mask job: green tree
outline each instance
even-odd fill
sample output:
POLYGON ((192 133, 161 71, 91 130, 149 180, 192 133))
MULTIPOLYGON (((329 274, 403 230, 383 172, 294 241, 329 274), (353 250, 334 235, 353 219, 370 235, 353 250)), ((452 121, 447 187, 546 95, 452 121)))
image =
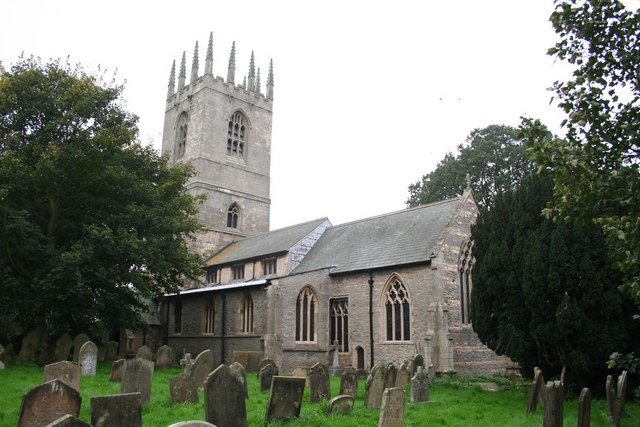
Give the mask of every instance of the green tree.
POLYGON ((548 215, 562 218, 569 217, 598 224, 604 232, 617 267, 624 275, 624 286, 640 305, 640 163, 638 157, 640 146, 640 82, 638 78, 638 63, 640 59, 640 11, 631 12, 618 0, 556 0, 556 8, 550 19, 561 40, 549 50, 549 54, 574 66, 573 77, 567 81, 554 83, 555 97, 567 116, 563 124, 567 134, 562 139, 551 138, 539 121, 524 119, 521 127, 533 158, 540 166, 540 171, 551 175, 555 182, 553 203, 546 210, 548 215))
POLYGON ((198 259, 187 251, 188 239, 199 229, 196 214, 195 198, 187 193, 184 185, 193 172, 188 165, 168 166, 167 160, 151 148, 137 144, 137 117, 125 111, 120 97, 123 88, 86 73, 80 68, 54 61, 43 65, 39 59, 21 58, 8 72, 0 67, 0 303, 4 314, 24 328, 36 326, 57 330, 95 332, 113 328, 137 326, 149 298, 177 289, 185 278, 195 277, 198 272, 198 259))
POLYGON ((468 175, 479 209, 490 207, 494 197, 504 191, 513 188, 525 176, 536 170, 523 145, 517 138, 518 132, 516 128, 500 125, 492 125, 485 128, 472 130, 465 143, 458 146, 458 156, 448 152, 443 160, 439 162, 435 170, 423 176, 421 180, 409 186, 409 198, 406 203, 410 207, 459 196, 467 186, 466 177, 468 175))
POLYGON ((540 214, 552 196, 553 185, 550 179, 533 175, 524 180, 520 188, 497 196, 491 210, 482 212, 472 229, 475 263, 470 312, 473 327, 482 341, 498 353, 507 355, 519 364, 529 375, 535 366, 541 367, 547 376, 556 375, 566 366, 571 380, 579 385, 598 385, 606 373, 606 362, 613 350, 632 350, 639 347, 631 319, 634 308, 632 300, 619 292, 618 286, 621 282, 620 274, 611 265, 602 233, 599 229, 572 222, 553 221, 540 214))

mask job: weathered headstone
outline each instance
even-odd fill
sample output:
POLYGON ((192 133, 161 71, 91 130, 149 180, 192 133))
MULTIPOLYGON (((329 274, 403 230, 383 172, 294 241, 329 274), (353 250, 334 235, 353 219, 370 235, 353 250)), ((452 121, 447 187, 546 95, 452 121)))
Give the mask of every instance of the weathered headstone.
POLYGON ((396 376, 395 386, 396 388, 400 388, 404 390, 406 390, 407 385, 409 378, 409 371, 408 367, 406 363, 402 363, 400 367, 397 371, 396 376))
POLYGON ((305 379, 298 377, 292 377, 276 376, 273 379, 270 391, 267 409, 265 417, 265 422, 280 420, 284 420, 290 418, 299 417, 303 399, 305 379))
POLYGON ((91 423, 93 426, 106 427, 119 427, 123 426, 132 427, 142 427, 142 398, 139 392, 113 395, 91 397, 91 423))
POLYGON ((591 394, 590 390, 587 388, 583 388, 581 392, 579 397, 578 410, 578 418, 577 427, 589 427, 590 425, 591 394))
POLYGON ((124 365, 125 359, 120 359, 113 362, 112 363, 112 367, 109 379, 109 381, 117 382, 121 382, 124 369, 124 365))
POLYGON ((378 427, 404 427, 405 390, 396 387, 385 389, 383 396, 379 418, 378 427))
POLYGON ((159 347, 156 353, 155 368, 156 370, 160 370, 169 368, 173 366, 175 358, 173 349, 167 345, 162 345, 164 346, 159 347))
POLYGON ((338 340, 335 340, 331 348, 332 356, 332 361, 331 365, 328 370, 330 376, 336 376, 341 375, 344 371, 344 367, 340 366, 339 361, 339 355, 340 345, 338 340))
POLYGON ((171 403, 183 403, 188 402, 195 403, 199 403, 198 388, 195 384, 192 377, 183 373, 173 376, 169 381, 171 403))
POLYGON ((8 364, 13 362, 15 358, 15 351, 13 343, 9 343, 4 347, 4 351, 0 355, 0 359, 3 363, 8 364))
POLYGON ((91 425, 80 420, 71 414, 67 414, 50 423, 45 427, 91 427, 91 425))
POLYGON ((544 379, 541 371, 538 369, 534 371, 534 380, 533 380, 529 395, 527 409, 527 413, 534 413, 536 410, 537 404, 539 400, 539 397, 542 393, 542 389, 544 386, 544 379))
POLYGON ((106 358, 106 349, 103 345, 99 345, 98 347, 97 354, 97 358, 99 362, 104 362, 106 358))
POLYGON ((341 375, 340 386, 340 395, 348 395, 353 397, 357 397, 358 382, 358 378, 356 369, 350 366, 346 367, 341 375))
POLYGON ((342 413, 351 413, 353 409, 354 401, 354 397, 350 395, 339 395, 330 400, 327 409, 327 414, 342 413))
POLYGON ((246 372, 243 366, 237 362, 233 362, 229 367, 233 376, 236 377, 239 382, 243 385, 245 392, 245 398, 249 398, 248 389, 248 385, 246 372))
POLYGON ((208 375, 204 387, 205 411, 205 420, 219 427, 232 427, 237 426, 241 427, 247 425, 247 418, 245 396, 246 391, 245 386, 227 365, 222 364, 208 375))
POLYGON ((98 349, 95 343, 89 341, 84 343, 80 350, 79 357, 79 362, 82 367, 82 376, 95 376, 96 374, 98 355, 98 349))
POLYGON ((310 383, 310 400, 312 403, 316 403, 326 399, 330 399, 330 382, 328 368, 324 363, 317 363, 312 366, 309 373, 310 383))
POLYGON ((364 407, 368 409, 375 408, 380 408, 385 384, 385 366, 376 364, 373 368, 366 381, 365 388, 364 407))
POLYGON ((271 364, 275 366, 277 366, 275 361, 273 359, 269 358, 264 358, 260 361, 256 375, 259 379, 260 375, 260 372, 263 367, 269 364, 271 364))
POLYGON ((87 342, 90 341, 90 337, 87 334, 83 333, 79 333, 73 340, 73 361, 76 362, 80 362, 79 357, 81 347, 87 342))
POLYGON ((543 427, 562 427, 563 421, 564 389, 560 381, 549 381, 545 386, 545 390, 543 394, 544 403, 543 427))
POLYGON ((184 421, 172 424, 167 427, 216 427, 215 425, 205 421, 193 420, 189 420, 191 421, 184 421))
POLYGON ((73 346, 73 341, 68 333, 65 333, 59 337, 56 341, 55 345, 54 354, 55 361, 68 361, 70 353, 73 346))
POLYGON ((615 384, 612 376, 608 375, 606 379, 606 393, 608 410, 608 414, 611 420, 612 419, 615 411, 615 407, 616 393, 615 384))
POLYGON ((19 357, 24 360, 35 361, 37 353, 40 342, 40 334, 36 330, 32 330, 23 337, 19 353, 19 357))
POLYGON ((306 379, 305 383, 305 387, 309 388, 309 381, 306 369, 300 368, 295 368, 292 374, 293 377, 299 377, 304 378, 306 379))
POLYGON ((151 391, 154 366, 154 362, 141 358, 137 358, 133 359, 126 359, 124 363, 124 367, 121 386, 121 393, 127 394, 139 392, 141 396, 141 404, 145 404, 149 403, 151 391))
POLYGON ((81 365, 77 363, 68 361, 61 361, 51 364, 45 365, 44 370, 44 382, 48 382, 56 379, 61 381, 79 392, 80 391, 81 375, 81 365))
POLYGON ((205 380, 206 380, 209 374, 213 371, 214 363, 213 355, 211 351, 207 349, 201 352, 196 358, 193 365, 191 370, 191 374, 195 382, 199 388, 203 388, 205 380))
POLYGON ((118 353, 119 343, 116 341, 111 341, 113 340, 106 342, 106 347, 105 360, 108 361, 113 361, 118 359, 118 353))
POLYGON ((425 366, 424 357, 423 358, 422 354, 418 353, 419 354, 415 354, 411 360, 411 373, 412 375, 416 373, 419 366, 422 366, 424 370, 425 366))
POLYGON ((65 415, 70 414, 77 417, 79 413, 81 404, 81 397, 78 391, 59 380, 53 380, 35 387, 28 391, 23 398, 18 421, 18 427, 36 427, 45 426, 65 415))
POLYGON ((273 377, 279 374, 279 370, 275 364, 270 363, 265 365, 261 368, 259 373, 260 387, 260 391, 262 392, 266 390, 269 390, 271 385, 271 381, 273 377))
POLYGON ((414 375, 411 380, 411 386, 410 399, 412 403, 427 402, 429 401, 429 393, 430 381, 428 375, 421 365, 419 366, 417 371, 414 375))
POLYGON ((385 381, 384 388, 393 388, 395 387, 397 372, 397 368, 391 363, 389 363, 386 368, 385 375, 385 381))
POLYGON ((153 353, 150 347, 146 345, 141 345, 138 349, 136 353, 136 357, 138 358, 142 358, 148 360, 153 360, 153 353))
POLYGON ((180 366, 181 366, 185 367, 183 372, 187 375, 191 375, 191 373, 194 361, 192 358, 190 353, 185 353, 182 359, 180 359, 180 366))
POLYGON ((627 383, 627 371, 623 371, 618 378, 618 384, 617 382, 615 401, 613 419, 612 417, 613 427, 619 427, 621 419, 624 413, 624 406, 626 393, 627 383))

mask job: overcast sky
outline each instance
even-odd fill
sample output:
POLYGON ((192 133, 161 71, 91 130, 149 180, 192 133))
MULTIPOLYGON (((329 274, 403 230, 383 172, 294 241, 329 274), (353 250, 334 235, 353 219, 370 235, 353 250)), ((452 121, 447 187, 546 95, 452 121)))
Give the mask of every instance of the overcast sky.
POLYGON ((539 118, 558 134, 563 116, 557 107, 549 104, 552 93, 547 90, 555 80, 567 78, 568 68, 545 54, 557 39, 547 19, 554 8, 552 0, 364 1, 213 1, 142 2, 136 1, 3 0, 0 28, 0 59, 6 69, 23 53, 43 58, 67 58, 93 72, 100 66, 117 72, 117 81, 126 82, 124 95, 128 110, 140 116, 141 140, 160 149, 168 80, 172 61, 179 62, 184 50, 187 56, 187 81, 196 40, 200 47, 200 75, 204 70, 204 56, 211 31, 214 39, 214 74, 225 77, 232 41, 236 41, 236 83, 246 75, 252 49, 255 53, 256 66, 261 68, 263 93, 270 59, 273 59, 275 77, 271 177, 271 229, 275 229, 326 216, 337 224, 404 209, 410 185, 432 170, 448 151, 454 152, 472 130, 495 124, 518 126, 522 115, 539 118))

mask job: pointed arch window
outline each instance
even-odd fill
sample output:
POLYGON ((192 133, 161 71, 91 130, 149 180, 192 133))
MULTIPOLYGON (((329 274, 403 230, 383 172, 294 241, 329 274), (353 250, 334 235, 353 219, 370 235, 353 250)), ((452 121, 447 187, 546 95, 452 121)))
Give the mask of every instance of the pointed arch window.
POLYGON ((298 295, 296 303, 296 314, 295 337, 295 342, 316 342, 316 326, 317 304, 317 297, 311 288, 305 287, 298 295))
POLYGON ((237 228, 239 227, 239 223, 240 209, 237 203, 233 203, 228 209, 227 214, 227 227, 232 228, 237 228))
POLYGON ((330 343, 332 344, 337 341, 339 352, 349 352, 349 339, 348 304, 348 298, 338 298, 336 299, 332 299, 330 305, 330 343))
POLYGON ((186 112, 183 112, 180 116, 177 123, 177 128, 175 148, 174 155, 175 161, 181 158, 185 155, 186 149, 186 145, 188 129, 188 116, 186 112))
POLYGON ((470 324, 470 294, 472 290, 472 279, 471 275, 475 261, 472 253, 473 241, 469 238, 463 245, 460 252, 459 261, 459 272, 460 294, 461 320, 461 324, 470 324))
POLYGON ((253 302, 252 298, 250 294, 246 294, 243 299, 242 316, 242 333, 253 333, 253 302))
POLYGON ((406 341, 410 340, 410 302, 408 293, 404 285, 399 278, 394 276, 389 282, 386 287, 384 295, 385 314, 386 336, 386 341, 406 341))
POLYGON ((227 155, 228 156, 240 159, 244 159, 247 137, 248 121, 246 117, 243 113, 236 111, 230 118, 228 124, 227 155))

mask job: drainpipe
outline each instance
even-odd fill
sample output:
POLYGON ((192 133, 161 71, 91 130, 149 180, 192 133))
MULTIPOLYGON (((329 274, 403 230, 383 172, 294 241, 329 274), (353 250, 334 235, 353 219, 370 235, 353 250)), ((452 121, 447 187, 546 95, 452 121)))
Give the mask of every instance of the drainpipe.
POLYGON ((369 287, 369 318, 370 340, 370 369, 372 369, 374 365, 374 347, 373 324, 373 288, 374 280, 370 271, 370 277, 368 281, 369 287))
POLYGON ((222 292, 222 300, 221 331, 221 364, 225 364, 225 333, 226 311, 226 294, 222 292))

